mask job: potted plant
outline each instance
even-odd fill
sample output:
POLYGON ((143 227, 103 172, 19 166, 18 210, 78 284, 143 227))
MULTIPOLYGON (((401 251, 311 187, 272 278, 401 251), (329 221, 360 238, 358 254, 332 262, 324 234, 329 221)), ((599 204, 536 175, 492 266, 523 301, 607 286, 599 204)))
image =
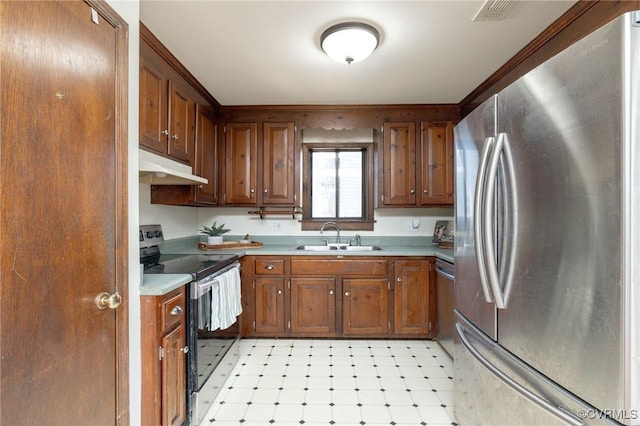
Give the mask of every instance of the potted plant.
POLYGON ((207 235, 207 244, 211 245, 220 244, 224 241, 222 235, 230 231, 230 229, 224 229, 225 224, 218 226, 214 220, 213 226, 209 227, 203 225, 201 229, 200 228, 200 233, 207 235))

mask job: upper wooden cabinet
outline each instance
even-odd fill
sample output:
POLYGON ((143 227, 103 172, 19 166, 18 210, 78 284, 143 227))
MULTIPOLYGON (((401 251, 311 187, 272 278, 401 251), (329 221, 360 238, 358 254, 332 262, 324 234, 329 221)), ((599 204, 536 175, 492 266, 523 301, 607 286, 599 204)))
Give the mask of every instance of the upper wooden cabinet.
POLYGON ((263 205, 294 206, 296 201, 295 174, 295 140, 294 123, 263 123, 261 129, 255 121, 246 123, 226 123, 225 130, 224 204, 229 205, 263 205))
POLYGON ((167 70, 168 64, 163 64, 161 58, 153 53, 150 48, 144 48, 145 44, 141 43, 139 102, 139 132, 140 144, 142 148, 189 165, 194 147, 195 125, 195 103, 192 96, 185 87, 185 83, 176 81, 167 76, 167 70))
POLYGON ((258 152, 257 131, 257 123, 226 123, 225 128, 225 165, 224 174, 225 178, 223 202, 228 205, 257 205, 257 199, 258 152))
POLYGON ((422 167, 420 196, 422 205, 453 205, 454 182, 453 171, 454 166, 453 122, 421 122, 421 163, 422 167))
POLYGON ((402 122, 400 123, 385 123, 383 129, 383 185, 382 204, 387 206, 406 205, 416 205, 416 141, 415 122, 402 122))
POLYGON ((453 123, 448 122, 420 122, 421 131, 419 144, 416 135, 416 122, 386 122, 383 127, 382 162, 382 193, 378 203, 378 207, 389 207, 445 205, 453 205, 453 123))
POLYGON ((294 123, 263 123, 263 157, 262 204, 269 205, 295 205, 295 158, 294 123))
POLYGON ((150 151, 160 154, 166 154, 168 141, 168 84, 167 79, 164 74, 143 58, 140 58, 139 103, 139 139, 140 146, 150 151))

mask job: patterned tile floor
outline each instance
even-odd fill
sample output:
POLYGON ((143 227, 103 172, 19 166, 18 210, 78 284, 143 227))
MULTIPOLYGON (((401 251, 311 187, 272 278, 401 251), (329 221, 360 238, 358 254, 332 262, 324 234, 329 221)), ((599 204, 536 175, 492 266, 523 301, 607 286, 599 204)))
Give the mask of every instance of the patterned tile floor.
POLYGON ((414 340, 243 339, 238 363, 199 426, 233 425, 256 426, 297 426, 336 425, 340 426, 415 425, 456 425, 453 409, 453 371, 451 359, 436 341, 414 340))

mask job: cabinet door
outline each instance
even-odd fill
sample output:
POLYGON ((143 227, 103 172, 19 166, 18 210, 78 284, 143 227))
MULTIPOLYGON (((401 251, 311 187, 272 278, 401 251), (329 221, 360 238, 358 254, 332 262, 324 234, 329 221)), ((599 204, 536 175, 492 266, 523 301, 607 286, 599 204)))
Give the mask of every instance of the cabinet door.
POLYGON ((195 203, 214 205, 218 202, 217 178, 218 166, 217 125, 211 115, 209 109, 198 104, 196 107, 196 128, 195 159, 194 170, 197 175, 208 179, 208 184, 197 186, 195 190, 195 203))
POLYGON ((301 335, 319 335, 326 336, 335 334, 335 278, 291 278, 291 302, 290 329, 291 333, 301 335))
POLYGON ((416 153, 415 122, 402 122, 400 123, 385 123, 383 133, 383 196, 382 205, 416 205, 416 153))
POLYGON ((388 287, 388 282, 386 278, 343 278, 343 333, 346 335, 380 335, 387 334, 389 330, 388 287))
POLYGON ((194 142, 195 126, 194 103, 185 93, 181 88, 169 81, 170 105, 170 117, 168 155, 183 162, 189 162, 194 142))
POLYGON ((263 128, 263 165, 262 200, 263 204, 295 205, 294 152, 294 123, 264 123, 263 128))
POLYGON ((161 386, 162 402, 162 425, 170 425, 181 426, 186 417, 186 355, 184 351, 186 344, 185 328, 180 325, 162 337, 161 343, 164 353, 162 360, 162 382, 161 386))
POLYGON ((141 58, 140 63, 139 102, 139 142, 141 146, 146 148, 159 154, 166 154, 168 141, 168 129, 167 80, 165 76, 141 58))
POLYGON ((421 125, 421 161, 422 165, 421 182, 421 205, 453 205, 453 122, 428 123, 424 121, 421 125))
POLYGON ((255 277, 255 332, 260 333, 278 335, 284 334, 286 330, 285 327, 284 278, 280 277, 255 277))
POLYGON ((394 310, 394 330, 396 334, 427 334, 429 331, 429 260, 399 260, 395 261, 394 310))
POLYGON ((257 183, 257 154, 258 150, 257 141, 257 123, 227 123, 225 127, 225 191, 224 200, 225 204, 238 204, 253 205, 257 204, 257 195, 256 191, 257 183))

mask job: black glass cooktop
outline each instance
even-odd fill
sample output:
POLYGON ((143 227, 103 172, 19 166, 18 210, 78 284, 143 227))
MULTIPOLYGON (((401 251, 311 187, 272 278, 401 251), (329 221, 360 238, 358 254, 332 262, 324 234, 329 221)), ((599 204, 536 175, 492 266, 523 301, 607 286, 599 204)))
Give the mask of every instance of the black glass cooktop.
POLYGON ((189 255, 179 254, 164 254, 154 259, 146 259, 144 262, 144 274, 191 274, 197 280, 205 277, 221 269, 237 260, 238 256, 234 254, 193 254, 189 255))

